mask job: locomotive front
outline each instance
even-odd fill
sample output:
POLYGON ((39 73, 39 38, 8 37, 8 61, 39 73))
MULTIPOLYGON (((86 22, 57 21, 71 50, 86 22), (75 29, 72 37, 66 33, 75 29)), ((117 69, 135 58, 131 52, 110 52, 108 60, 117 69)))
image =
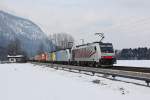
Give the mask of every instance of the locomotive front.
POLYGON ((107 65, 112 65, 116 63, 116 58, 112 43, 99 43, 101 55, 100 53, 100 61, 98 61, 102 64, 107 65))

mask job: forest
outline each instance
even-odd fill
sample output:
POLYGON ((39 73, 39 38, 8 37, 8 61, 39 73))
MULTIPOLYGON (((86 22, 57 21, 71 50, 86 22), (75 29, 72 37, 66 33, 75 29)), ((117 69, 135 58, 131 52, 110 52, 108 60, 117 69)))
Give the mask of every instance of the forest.
POLYGON ((117 59, 122 60, 150 60, 150 48, 144 47, 141 47, 137 48, 132 48, 134 49, 130 48, 126 49, 118 50, 115 51, 117 59))

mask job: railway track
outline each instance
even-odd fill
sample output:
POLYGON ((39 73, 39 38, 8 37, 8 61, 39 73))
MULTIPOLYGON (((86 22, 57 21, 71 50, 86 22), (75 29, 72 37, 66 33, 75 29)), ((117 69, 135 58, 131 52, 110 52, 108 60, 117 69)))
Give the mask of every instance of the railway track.
POLYGON ((101 67, 104 69, 110 69, 119 70, 130 71, 137 72, 150 73, 150 68, 143 67, 139 67, 127 66, 108 66, 110 67, 106 66, 108 67, 101 67))
POLYGON ((74 70, 78 70, 80 74, 81 71, 90 72, 94 75, 96 74, 94 73, 105 74, 103 75, 108 75, 112 76, 113 80, 114 79, 117 77, 121 77, 133 79, 144 81, 145 81, 147 86, 150 86, 149 84, 150 82, 150 68, 133 67, 125 66, 108 66, 110 67, 106 66, 104 68, 104 66, 101 68, 85 67, 80 66, 66 65, 55 64, 47 63, 34 63, 32 64, 44 65, 48 67, 49 67, 57 69, 61 68, 62 69, 69 69, 69 71, 74 70))

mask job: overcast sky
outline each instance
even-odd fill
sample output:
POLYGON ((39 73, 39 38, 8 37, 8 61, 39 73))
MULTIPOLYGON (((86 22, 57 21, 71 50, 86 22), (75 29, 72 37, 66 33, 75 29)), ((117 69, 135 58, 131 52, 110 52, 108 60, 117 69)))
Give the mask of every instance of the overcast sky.
POLYGON ((94 35, 94 33, 99 32, 104 32, 105 34, 105 42, 111 42, 113 43, 115 48, 117 49, 124 48, 145 47, 145 46, 150 47, 150 0, 0 0, 0 9, 8 12, 31 20, 40 26, 45 33, 48 34, 64 32, 66 32, 74 36, 76 40, 77 43, 81 43, 80 39, 84 39, 86 43, 87 42, 90 42, 98 40, 97 36, 94 35))

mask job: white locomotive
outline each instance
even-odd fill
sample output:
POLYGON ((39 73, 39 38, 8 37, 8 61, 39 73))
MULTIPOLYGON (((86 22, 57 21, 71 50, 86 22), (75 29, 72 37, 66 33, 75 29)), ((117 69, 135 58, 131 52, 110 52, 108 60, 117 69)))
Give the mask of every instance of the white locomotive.
POLYGON ((72 64, 86 66, 91 66, 89 65, 94 66, 109 65, 114 65, 112 64, 116 63, 116 59, 114 51, 112 44, 113 43, 107 43, 97 42, 93 42, 95 43, 90 43, 82 45, 76 46, 73 47, 71 51, 72 58, 71 61, 72 64))

